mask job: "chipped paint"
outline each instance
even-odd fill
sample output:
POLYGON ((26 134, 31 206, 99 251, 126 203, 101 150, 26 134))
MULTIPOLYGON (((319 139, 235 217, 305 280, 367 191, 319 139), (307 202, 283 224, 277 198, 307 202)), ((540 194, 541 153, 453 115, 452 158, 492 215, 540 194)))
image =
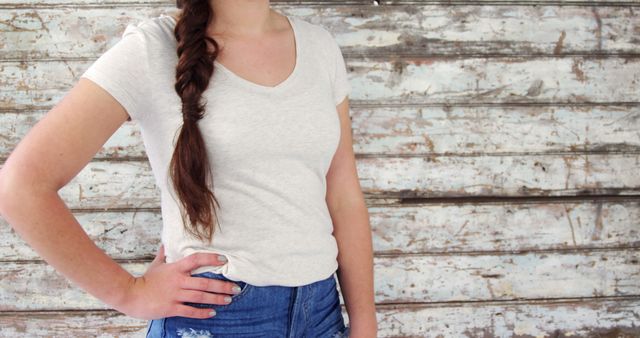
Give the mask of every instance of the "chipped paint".
MULTIPOLYGON (((635 104, 640 86, 640 59, 630 56, 640 53, 638 16, 633 7, 596 5, 561 6, 543 1, 535 6, 467 4, 456 6, 416 4, 409 6, 284 6, 286 12, 330 28, 345 53, 352 87, 352 117, 358 174, 371 214, 375 258, 377 314, 381 336, 492 337, 637 336, 640 313, 640 268, 638 256, 640 204, 628 195, 637 195, 640 140, 640 108, 635 104), (598 195, 622 195, 618 198, 558 200, 552 198, 598 195), (479 199, 437 203, 420 203, 437 197, 479 199), (481 197, 516 197, 494 203, 481 197)), ((67 91, 86 67, 118 39, 126 24, 167 11, 158 0, 107 7, 94 0, 78 8, 76 0, 59 0, 52 6, 6 0, 7 10, 0 12, 1 80, 4 90, 0 92, 0 151, 5 159, 23 137, 67 91)), ((144 261, 157 247, 161 224, 159 196, 138 127, 126 122, 81 173, 59 192, 93 240, 126 269, 139 276, 146 268, 144 261)), ((144 327, 142 322, 112 310, 56 273, 0 218, 0 252, 2 256, 0 336, 137 336, 144 327)), ((210 331, 184 328, 178 332, 181 337, 211 337, 210 331)))

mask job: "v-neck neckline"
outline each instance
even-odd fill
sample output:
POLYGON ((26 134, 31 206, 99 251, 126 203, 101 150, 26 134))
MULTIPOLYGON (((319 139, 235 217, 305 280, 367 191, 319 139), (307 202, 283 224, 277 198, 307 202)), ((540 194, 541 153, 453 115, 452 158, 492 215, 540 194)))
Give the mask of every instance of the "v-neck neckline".
MULTIPOLYGON (((299 29, 297 26, 294 18, 287 15, 284 15, 291 27, 294 35, 295 51, 295 64, 292 71, 287 78, 274 86, 268 86, 259 84, 242 77, 237 74, 216 60, 214 60, 214 63, 217 68, 227 75, 230 80, 244 87, 264 92, 274 92, 279 91, 289 86, 297 76, 300 71, 302 56, 301 40, 299 29)), ((168 15, 175 25, 176 21, 174 17, 170 15, 168 15)))

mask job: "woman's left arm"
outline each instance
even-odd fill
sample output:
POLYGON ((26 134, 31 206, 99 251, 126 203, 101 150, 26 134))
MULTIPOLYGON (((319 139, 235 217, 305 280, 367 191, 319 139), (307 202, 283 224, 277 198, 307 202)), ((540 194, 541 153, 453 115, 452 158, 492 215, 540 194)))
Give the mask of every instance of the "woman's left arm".
POLYGON ((372 238, 368 212, 357 174, 352 138, 351 121, 349 115, 349 100, 346 96, 343 101, 336 106, 340 118, 341 134, 339 144, 327 174, 327 191, 326 200, 334 226, 334 235, 337 241, 339 251, 338 258, 339 267, 337 274, 345 304, 349 317, 350 337, 355 338, 377 337, 377 322, 374 295, 372 238))

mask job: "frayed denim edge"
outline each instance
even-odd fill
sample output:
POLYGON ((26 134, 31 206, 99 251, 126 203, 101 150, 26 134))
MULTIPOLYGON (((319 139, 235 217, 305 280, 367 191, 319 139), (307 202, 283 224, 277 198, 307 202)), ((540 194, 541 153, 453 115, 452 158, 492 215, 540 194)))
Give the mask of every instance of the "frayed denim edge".
POLYGON ((347 324, 344 331, 342 332, 338 332, 331 338, 348 338, 350 333, 350 328, 348 324, 347 324))

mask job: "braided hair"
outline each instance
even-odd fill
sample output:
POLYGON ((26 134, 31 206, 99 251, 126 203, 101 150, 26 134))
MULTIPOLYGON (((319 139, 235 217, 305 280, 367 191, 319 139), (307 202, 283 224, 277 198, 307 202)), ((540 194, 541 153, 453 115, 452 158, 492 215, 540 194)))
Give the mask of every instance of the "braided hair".
POLYGON ((213 218, 218 218, 213 205, 220 206, 208 185, 214 186, 204 140, 197 122, 204 116, 205 106, 201 101, 202 94, 207 88, 214 69, 214 63, 219 51, 219 43, 205 34, 213 16, 213 10, 207 0, 178 0, 177 7, 182 9, 177 19, 174 32, 177 43, 178 61, 175 74, 175 89, 182 102, 182 112, 183 122, 169 166, 169 174, 184 211, 180 212, 186 232, 199 239, 211 242, 214 230, 213 218), (209 51, 207 41, 213 45, 213 52, 209 51), (185 222, 185 212, 190 222, 185 222))

